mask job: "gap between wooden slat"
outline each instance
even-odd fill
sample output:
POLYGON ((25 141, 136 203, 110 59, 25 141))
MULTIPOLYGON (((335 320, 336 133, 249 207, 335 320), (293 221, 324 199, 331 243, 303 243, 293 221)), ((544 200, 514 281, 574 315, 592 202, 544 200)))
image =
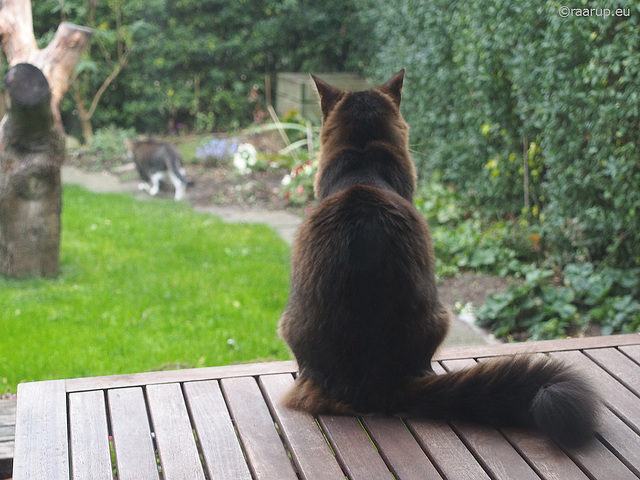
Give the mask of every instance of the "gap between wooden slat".
POLYGON ((308 413, 290 409, 279 403, 281 396, 293 385, 294 380, 291 374, 280 374, 278 375, 261 375, 258 381, 259 386, 274 419, 279 427, 279 432, 296 466, 299 476, 305 479, 315 478, 324 480, 329 478, 344 479, 345 475, 339 465, 329 442, 316 419, 308 413))
POLYGON ((635 395, 640 397, 640 367, 632 360, 615 348, 602 348, 600 349, 588 349, 583 351, 584 354, 635 395))
POLYGON ((107 425, 107 432, 109 437, 110 459, 111 463, 112 471, 116 473, 115 477, 117 478, 117 468, 115 456, 115 444, 113 436, 113 431, 111 419, 111 415, 109 413, 109 403, 108 392, 106 389, 102 391, 104 399, 106 417, 107 425))
POLYGON ((145 397, 142 387, 133 387, 129 388, 120 388, 107 391, 107 404, 109 413, 114 444, 116 466, 118 470, 118 480, 155 479, 159 479, 158 465, 156 458, 157 452, 152 435, 152 427, 145 397))
POLYGON ((244 446, 253 476, 267 479, 286 478, 297 478, 295 466, 291 460, 273 418, 260 389, 255 377, 235 377, 221 380, 221 388, 231 415, 234 417, 239 436, 244 446))
POLYGON ((186 403, 179 383, 148 386, 147 391, 148 404, 154 428, 162 469, 163 479, 168 480, 178 479, 185 480, 205 479, 203 466, 196 445, 191 422, 187 413, 186 403))
POLYGON ((191 422, 194 428, 200 454, 204 460, 205 472, 211 478, 223 478, 233 471, 235 479, 245 479, 250 480, 251 476, 246 461, 246 455, 242 448, 239 436, 217 380, 185 382, 182 388, 191 422))

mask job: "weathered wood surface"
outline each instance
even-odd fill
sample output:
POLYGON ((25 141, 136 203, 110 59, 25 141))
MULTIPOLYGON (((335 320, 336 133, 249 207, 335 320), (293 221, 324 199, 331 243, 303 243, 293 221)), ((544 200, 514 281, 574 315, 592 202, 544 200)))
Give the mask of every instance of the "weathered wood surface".
POLYGON ((7 478, 11 476, 14 451, 15 427, 16 409, 17 400, 13 398, 9 399, 0 400, 0 479, 7 478))
POLYGON ((458 369, 496 355, 530 352, 555 356, 576 365, 588 375, 605 397, 606 407, 594 442, 584 450, 563 450, 538 433, 513 429, 496 429, 461 422, 389 417, 312 416, 283 407, 278 400, 294 380, 295 362, 281 362, 32 383, 19 385, 14 480, 49 478, 114 478, 132 478, 345 479, 395 479, 640 479, 640 335, 621 336, 443 350, 433 364, 436 372, 458 369))

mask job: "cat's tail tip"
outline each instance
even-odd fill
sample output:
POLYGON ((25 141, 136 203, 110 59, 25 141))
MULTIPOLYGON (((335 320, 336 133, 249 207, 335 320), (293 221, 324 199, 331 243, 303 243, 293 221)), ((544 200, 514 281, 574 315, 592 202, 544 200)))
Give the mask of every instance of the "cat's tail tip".
POLYGON ((535 427, 552 438, 561 445, 569 448, 582 446, 593 440, 593 433, 597 427, 599 419, 601 405, 599 396, 589 383, 570 368, 568 368, 557 375, 559 376, 551 383, 541 386, 532 400, 529 409, 535 427))

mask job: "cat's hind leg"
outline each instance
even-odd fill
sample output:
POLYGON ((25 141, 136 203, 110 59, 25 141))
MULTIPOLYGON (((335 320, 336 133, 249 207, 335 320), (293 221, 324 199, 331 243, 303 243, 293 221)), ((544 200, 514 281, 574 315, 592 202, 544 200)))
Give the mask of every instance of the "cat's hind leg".
POLYGON ((186 191, 186 185, 171 169, 168 173, 170 179, 174 186, 175 190, 175 195, 174 199, 177 201, 181 200, 184 198, 186 191))
POLYGON ((151 181, 152 185, 150 189, 149 188, 149 193, 151 196, 155 196, 158 192, 160 187, 160 181, 164 178, 164 174, 159 172, 151 175, 151 181))

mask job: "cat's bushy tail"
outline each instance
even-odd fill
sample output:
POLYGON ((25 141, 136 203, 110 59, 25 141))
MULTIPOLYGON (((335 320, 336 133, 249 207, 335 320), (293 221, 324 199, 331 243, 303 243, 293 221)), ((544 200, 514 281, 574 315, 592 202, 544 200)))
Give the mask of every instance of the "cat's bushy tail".
POLYGON ((408 412, 431 417, 464 420, 494 425, 533 427, 548 435, 562 446, 578 446, 590 440, 596 426, 600 401, 594 389, 577 371, 560 361, 546 357, 516 356, 482 362, 470 368, 439 375, 412 378, 400 401, 408 412))

